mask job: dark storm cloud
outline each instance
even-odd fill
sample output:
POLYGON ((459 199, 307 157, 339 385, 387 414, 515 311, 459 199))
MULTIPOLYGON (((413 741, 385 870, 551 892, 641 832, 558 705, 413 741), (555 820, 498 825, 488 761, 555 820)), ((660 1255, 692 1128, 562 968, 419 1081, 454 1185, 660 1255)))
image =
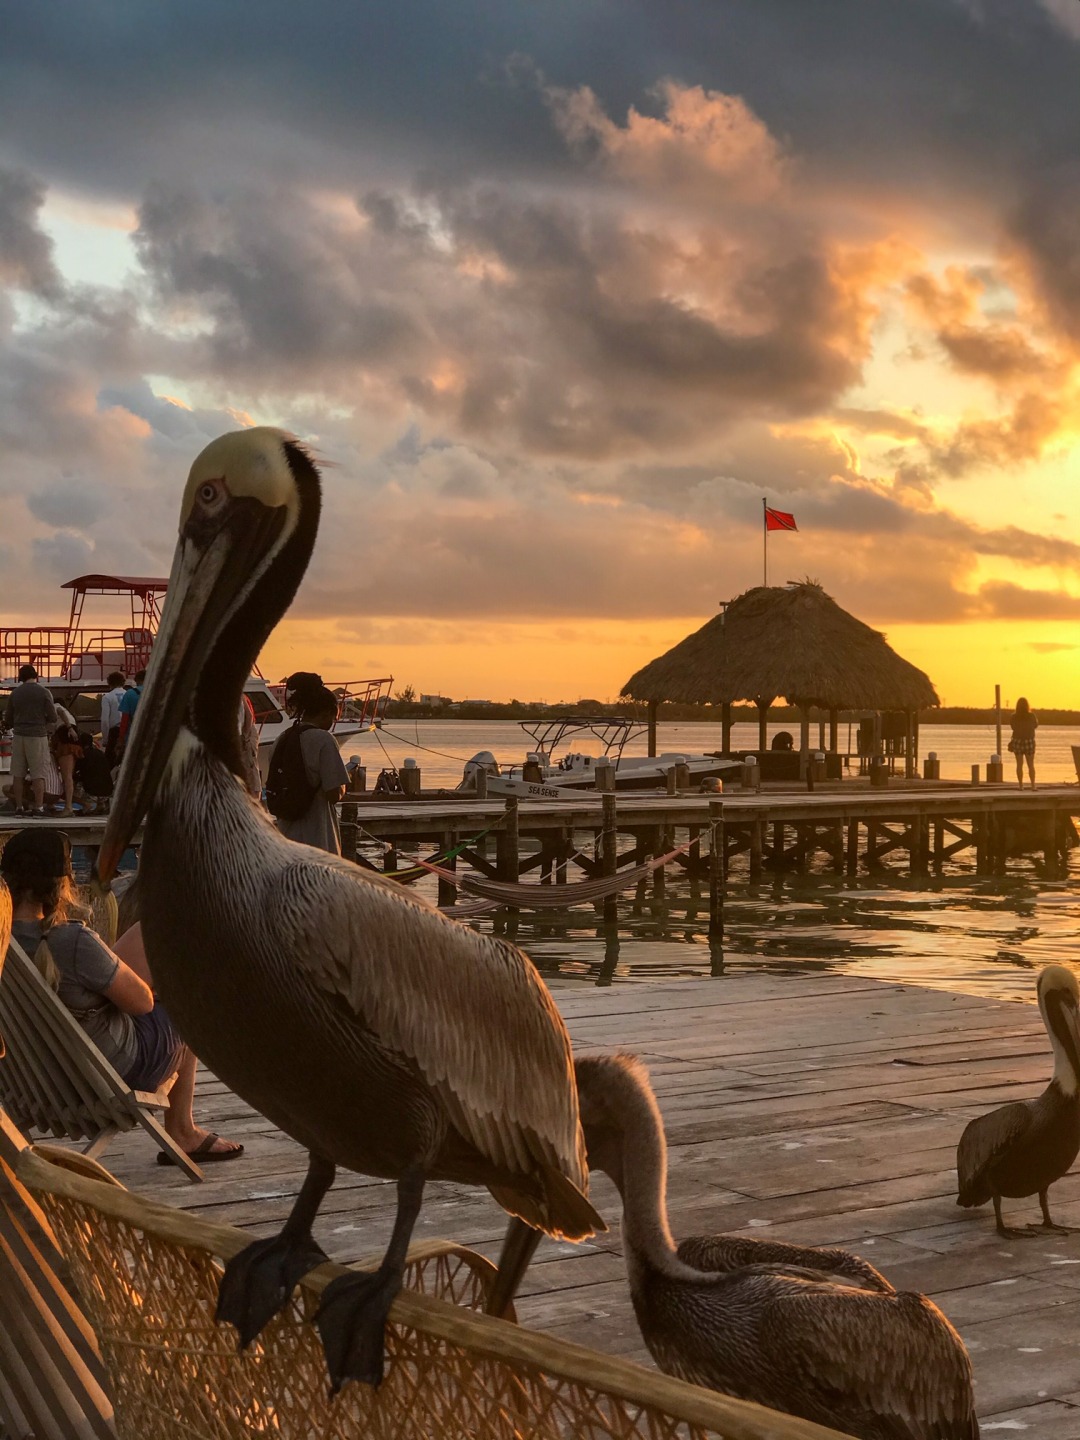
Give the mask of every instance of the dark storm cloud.
POLYGON ((40 228, 38 214, 45 196, 45 184, 24 171, 0 168, 0 284, 45 295, 53 294, 59 287, 59 278, 53 262, 51 241, 40 228))
POLYGON ((1080 344, 1080 162, 1058 167, 1041 168, 1033 178, 1012 219, 1011 232, 1030 264, 1032 276, 1053 320, 1074 343, 1080 344))
POLYGON ((507 69, 508 56, 523 54, 556 86, 592 85, 611 114, 622 115, 666 75, 744 98, 774 134, 794 143, 810 167, 852 186, 947 193, 958 183, 996 204, 1025 169, 1070 157, 1080 125, 1075 46, 1041 4, 1011 0, 877 0, 721 0, 642 0, 630 6, 587 0, 535 6, 472 0, 451 6, 420 0, 394 6, 265 0, 257 10, 190 0, 135 7, 53 0, 51 4, 5 6, 5 42, 0 59, 0 130, 21 162, 60 178, 132 197, 158 176, 236 181, 258 168, 301 183, 342 182, 392 167, 461 173, 546 174, 566 169, 565 153, 540 117, 540 98, 507 69))
POLYGON ((831 403, 856 379, 869 345, 869 308, 832 263, 827 245, 798 225, 745 254, 728 255, 724 235, 703 231, 689 255, 679 240, 584 199, 542 200, 510 190, 444 188, 438 192, 368 195, 353 223, 297 196, 246 190, 213 200, 195 193, 156 191, 142 207, 136 244, 163 306, 197 312, 204 322, 187 363, 194 372, 207 363, 227 381, 355 395, 357 383, 376 383, 455 431, 480 436, 503 434, 536 453, 597 458, 621 450, 688 442, 722 425, 725 416, 806 414, 831 403), (689 286, 696 264, 705 262, 727 294, 724 319, 671 294, 672 286, 689 286))

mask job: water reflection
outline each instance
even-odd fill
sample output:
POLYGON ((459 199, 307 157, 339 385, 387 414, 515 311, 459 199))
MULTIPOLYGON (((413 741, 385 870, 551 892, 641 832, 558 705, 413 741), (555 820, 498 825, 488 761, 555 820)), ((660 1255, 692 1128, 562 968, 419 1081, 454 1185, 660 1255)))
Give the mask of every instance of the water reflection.
POLYGON ((733 879, 725 903, 723 944, 710 940, 707 884, 669 875, 664 895, 634 893, 620 898, 616 925, 605 927, 596 911, 583 909, 514 917, 479 924, 512 935, 551 982, 607 985, 766 971, 773 973, 830 973, 855 975, 1032 1002, 1034 973, 1045 963, 1073 963, 1080 934, 1080 894, 1072 877, 1050 884, 1031 869, 1014 875, 989 877, 960 874, 932 877, 891 876, 887 884, 878 876, 848 878, 829 873, 774 875, 758 883, 733 879))

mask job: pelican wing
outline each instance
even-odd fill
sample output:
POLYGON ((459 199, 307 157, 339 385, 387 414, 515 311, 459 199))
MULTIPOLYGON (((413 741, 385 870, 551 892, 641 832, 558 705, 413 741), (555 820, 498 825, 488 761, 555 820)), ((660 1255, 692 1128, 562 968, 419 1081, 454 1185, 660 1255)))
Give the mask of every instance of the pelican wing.
POLYGON ((997 1160, 1026 1133, 1032 1122, 1031 1108, 1023 1102, 1013 1102, 971 1121, 962 1133, 957 1152, 957 1167, 959 1187, 959 1204, 967 1206, 981 1204, 990 1198, 992 1192, 988 1179, 989 1172, 997 1160))
POLYGON ((831 1407, 833 1424, 846 1432, 876 1416, 881 1428, 873 1433, 926 1440, 977 1440, 979 1432, 975 1416, 970 1362, 962 1340, 942 1313, 925 1297, 914 1293, 878 1294, 839 1285, 786 1285, 776 1291, 762 1314, 761 1338, 776 1373, 785 1375, 792 1394, 816 1395, 818 1403, 831 1407))
POLYGON ((543 1227, 580 1238, 603 1224, 585 1201, 575 1206, 568 1189, 587 1194, 587 1168, 569 1038, 562 1018, 530 960, 512 944, 474 932, 395 883, 370 876, 344 861, 312 854, 288 863, 271 899, 273 926, 287 937, 287 948, 321 989, 340 998, 385 1046, 409 1057, 444 1104, 453 1123, 485 1157, 514 1174, 542 1175, 549 1198, 557 1194, 572 1212, 591 1214, 592 1224, 559 1224, 556 1217, 543 1227))
POLYGON ((892 1293, 895 1287, 872 1265, 842 1249, 800 1246, 778 1241, 720 1234, 689 1237, 678 1245, 678 1256, 683 1262, 697 1269, 709 1272, 725 1272, 749 1266, 767 1265, 779 1268, 793 1266, 841 1277, 848 1282, 873 1291, 892 1293))

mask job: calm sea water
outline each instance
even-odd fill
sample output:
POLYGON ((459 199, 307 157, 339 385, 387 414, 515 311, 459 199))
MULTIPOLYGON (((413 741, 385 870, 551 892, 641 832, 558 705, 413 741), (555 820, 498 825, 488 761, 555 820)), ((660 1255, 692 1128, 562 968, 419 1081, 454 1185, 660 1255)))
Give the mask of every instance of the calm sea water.
MULTIPOLYGON (((1080 964, 1080 858, 1074 858, 1066 880, 1046 881, 1033 860, 1012 860, 1006 877, 975 877, 973 863, 957 860, 941 878, 912 877, 901 869, 850 879, 825 872, 769 877, 754 885, 735 862, 729 887, 723 955, 709 948, 707 888, 672 874, 663 903, 630 893, 620 897, 617 933, 606 934, 593 908, 518 917, 513 936, 550 980, 557 983, 622 983, 721 974, 735 977, 753 970, 857 974, 1031 1002, 1036 971, 1047 962, 1080 964)), ((397 721, 380 733, 341 742, 344 755, 361 754, 372 779, 382 765, 412 755, 422 767, 425 787, 457 785, 464 761, 478 750, 490 750, 501 760, 520 762, 529 744, 515 722, 397 721)), ((927 726, 921 728, 920 753, 938 752, 944 778, 968 779, 972 762, 984 765, 994 750, 994 726, 927 726)), ((1037 779, 1048 782, 1076 781, 1070 746, 1080 742, 1080 729, 1046 726, 1038 732, 1037 779)), ((660 725, 659 749, 691 752, 719 748, 719 725, 687 723, 660 725)), ((735 726, 736 748, 756 745, 756 725, 735 726)), ((643 736, 626 753, 646 753, 643 736)), ((497 922, 484 918, 473 923, 489 931, 497 922)))

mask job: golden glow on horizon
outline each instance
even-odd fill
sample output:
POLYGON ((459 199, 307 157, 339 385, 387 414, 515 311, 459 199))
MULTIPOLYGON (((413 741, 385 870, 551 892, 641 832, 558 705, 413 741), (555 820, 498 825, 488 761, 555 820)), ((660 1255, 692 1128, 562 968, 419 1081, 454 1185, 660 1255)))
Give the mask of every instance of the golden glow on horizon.
MULTIPOLYGON (((540 622, 454 624, 372 617, 352 635, 312 622, 284 621, 271 638, 260 662, 265 674, 277 678, 296 668, 316 668, 330 680, 394 674, 396 690, 411 683, 418 692, 445 694, 455 699, 570 701, 588 697, 606 701, 617 699, 620 686, 637 670, 703 624, 708 615, 651 623, 607 620, 549 623, 540 622)), ((890 644, 905 658, 928 673, 944 705, 991 706, 996 682, 1011 701, 1025 693, 1036 707, 1080 709, 1080 626, 1066 622, 977 621, 948 625, 881 625, 890 644)))

